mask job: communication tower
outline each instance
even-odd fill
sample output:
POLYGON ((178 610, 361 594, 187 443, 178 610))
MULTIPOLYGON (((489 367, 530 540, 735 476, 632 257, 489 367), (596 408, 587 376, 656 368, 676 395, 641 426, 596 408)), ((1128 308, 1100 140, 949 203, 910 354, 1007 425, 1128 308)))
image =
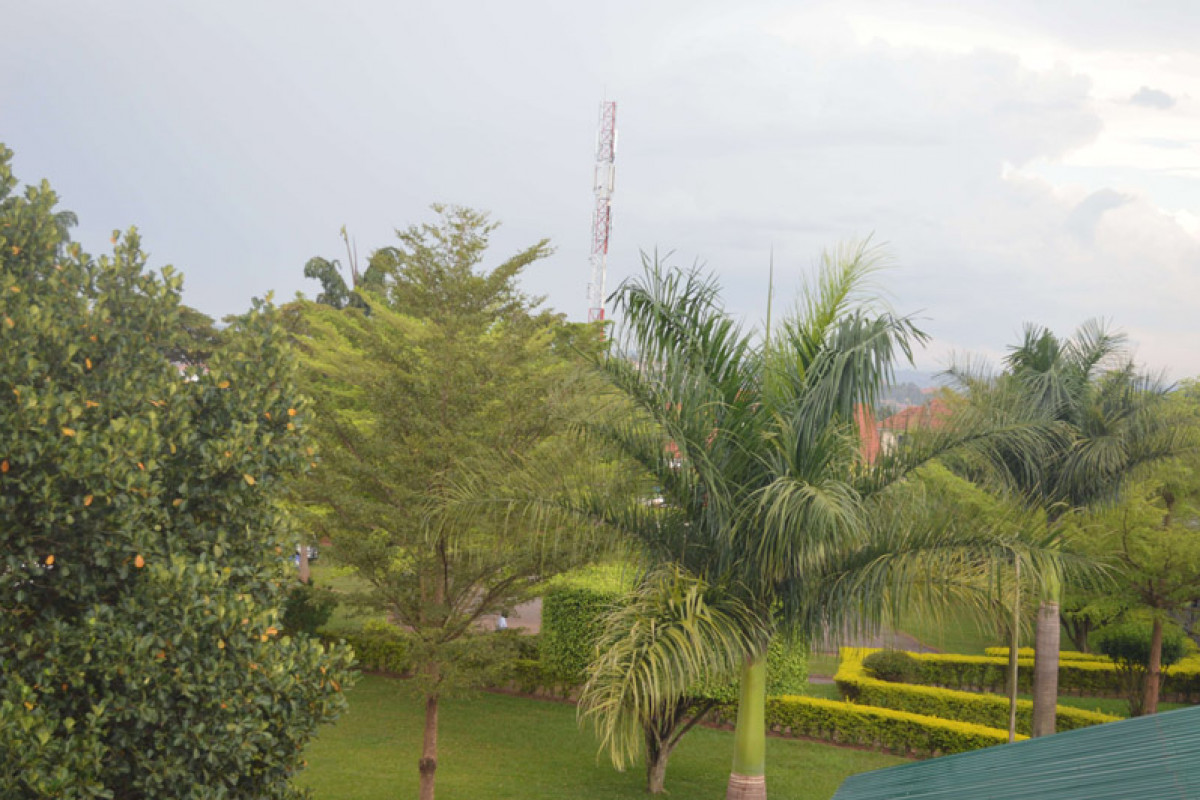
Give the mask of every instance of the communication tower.
POLYGON ((606 262, 611 228, 612 198, 615 181, 615 155, 617 140, 616 121, 616 102, 603 101, 600 108, 594 177, 594 205, 590 261, 591 269, 591 281, 588 287, 588 321, 605 320, 605 296, 606 262))

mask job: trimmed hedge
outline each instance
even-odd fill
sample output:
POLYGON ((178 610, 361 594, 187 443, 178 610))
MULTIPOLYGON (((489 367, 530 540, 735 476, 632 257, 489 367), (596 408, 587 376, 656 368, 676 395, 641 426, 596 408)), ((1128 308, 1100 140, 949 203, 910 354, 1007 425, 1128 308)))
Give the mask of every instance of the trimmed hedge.
POLYGON ((568 685, 581 684, 599 634, 601 617, 619 602, 631 584, 628 569, 618 565, 597 567, 561 576, 552 581, 543 596, 540 653, 541 669, 547 682, 568 685))
MULTIPOLYGON (((861 745, 909 756, 936 756, 969 751, 1006 743, 1007 731, 983 726, 895 710, 802 696, 767 697, 766 720, 768 725, 786 734, 805 736, 841 744, 861 745)), ((1018 740, 1027 738, 1018 734, 1018 740)))
MULTIPOLYGON (((1007 658, 945 654, 912 654, 922 667, 913 683, 963 690, 1004 693, 1007 681, 1007 658)), ((1124 697, 1123 684, 1114 664, 1106 660, 1061 661, 1059 669, 1059 693, 1091 697, 1124 697)), ((1165 701, 1191 703, 1200 702, 1200 656, 1190 656, 1163 671, 1161 699, 1165 701)), ((1031 690, 1033 659, 1022 657, 1018 651, 1019 689, 1027 692, 1031 690)))
POLYGON ((336 635, 322 634, 321 638, 327 642, 343 641, 353 649, 357 668, 368 671, 389 673, 401 676, 410 675, 413 665, 411 643, 408 636, 401 631, 391 626, 369 625, 361 631, 341 633, 336 635))
MULTIPOLYGON (((907 683, 888 682, 871 677, 864 668, 863 659, 878 650, 843 647, 841 664, 835 680, 843 695, 853 702, 1007 730, 1009 708, 1007 697, 996 694, 981 694, 907 683)), ((1056 730, 1060 732, 1115 721, 1117 717, 1059 705, 1056 716, 1056 730)), ((1025 735, 1031 733, 1032 700, 1017 700, 1017 730, 1025 735)))
MULTIPOLYGON (((1060 663, 1067 662, 1109 662, 1108 657, 1098 653, 1086 653, 1079 651, 1061 650, 1059 654, 1060 663)), ((987 647, 984 652, 986 656, 1007 659, 1009 654, 1009 647, 987 647)), ((1035 654, 1034 647, 1022 647, 1018 649, 1018 659, 1033 659, 1035 654)))

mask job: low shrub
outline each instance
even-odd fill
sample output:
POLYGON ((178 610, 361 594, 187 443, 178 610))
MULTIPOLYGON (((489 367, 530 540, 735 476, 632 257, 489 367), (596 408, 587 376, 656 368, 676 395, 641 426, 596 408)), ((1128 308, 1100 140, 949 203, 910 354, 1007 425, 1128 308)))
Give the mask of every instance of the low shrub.
POLYGON ((881 681, 908 683, 916 675, 920 668, 910 654, 904 651, 888 649, 868 654, 862 661, 862 665, 868 674, 881 681))
POLYGON ((361 631, 349 632, 336 636, 322 635, 328 641, 343 641, 353 649, 357 667, 363 670, 388 673, 403 676, 410 674, 413 666, 413 649, 411 636, 389 624, 371 621, 367 623, 361 631))
MULTIPOLYGON (((878 653, 856 648, 844 648, 840 667, 835 679, 844 696, 857 703, 1007 730, 1009 710, 1007 697, 996 694, 982 694, 913 684, 882 681, 868 675, 865 668, 868 660, 878 653)), ((1059 705, 1056 717, 1056 731, 1062 731, 1115 721, 1116 717, 1059 705)), ((1032 701, 1019 700, 1017 704, 1017 731, 1026 734, 1031 731, 1032 701)))
POLYGON ((935 756, 970 751, 1007 742, 1007 731, 994 728, 895 710, 801 696, 767 697, 766 720, 768 725, 786 734, 810 737, 836 743, 865 746, 911 756, 935 756))
MULTIPOLYGON (((1059 654, 1060 663, 1065 662, 1109 662, 1108 657, 1100 653, 1086 653, 1079 651, 1062 650, 1059 654)), ((989 647, 984 650, 986 656, 1007 659, 1009 654, 1009 647, 989 647)), ((1035 654, 1034 647, 1020 647, 1018 651, 1018 659, 1033 659, 1035 654)))
POLYGON ((314 582, 304 583, 297 581, 290 586, 286 595, 281 615, 281 624, 285 631, 293 635, 299 633, 313 635, 328 622, 339 602, 336 594, 329 589, 317 587, 314 582))
MULTIPOLYGON (((1100 650, 1113 661, 1129 704, 1131 716, 1141 716, 1144 712, 1146 682, 1149 676, 1149 665, 1152 646, 1152 625, 1148 622, 1131 621, 1106 627, 1096 633, 1095 640, 1100 650)), ((1182 630, 1172 624, 1163 628, 1160 653, 1161 665, 1164 669, 1179 661, 1184 655, 1186 637, 1182 630)))
MULTIPOLYGON (((1004 693, 1007 682, 1007 658, 950 654, 912 654, 922 667, 912 679, 912 683, 973 691, 1004 693)), ((1123 683, 1115 664, 1108 658, 1059 662, 1059 694, 1088 697, 1125 697, 1123 683)), ((1200 656, 1189 656, 1163 671, 1161 699, 1165 701, 1191 703, 1200 701, 1200 656)), ((1018 667, 1019 689, 1024 692, 1031 691, 1033 659, 1022 657, 1019 650, 1018 667)))

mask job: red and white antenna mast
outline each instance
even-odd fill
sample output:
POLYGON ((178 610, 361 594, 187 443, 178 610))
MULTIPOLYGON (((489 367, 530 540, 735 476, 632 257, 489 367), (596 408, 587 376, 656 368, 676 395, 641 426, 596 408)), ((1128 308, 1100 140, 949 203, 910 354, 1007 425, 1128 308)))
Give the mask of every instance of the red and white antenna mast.
POLYGON ((615 181, 616 121, 616 102, 603 101, 600 107, 594 178, 594 205, 590 262, 592 274, 588 289, 588 322, 605 319, 605 293, 606 263, 611 227, 612 199, 615 181))

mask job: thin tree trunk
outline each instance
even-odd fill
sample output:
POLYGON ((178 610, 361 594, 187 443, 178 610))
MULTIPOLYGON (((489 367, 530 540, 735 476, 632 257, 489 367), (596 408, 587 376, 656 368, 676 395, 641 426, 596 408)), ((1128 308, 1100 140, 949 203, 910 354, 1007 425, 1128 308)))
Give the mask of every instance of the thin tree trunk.
POLYGON ((1055 733, 1060 639, 1059 603, 1049 599, 1042 602, 1038 611, 1035 643, 1032 736, 1039 737, 1055 733))
POLYGON ((726 800, 766 800, 765 767, 765 740, 766 656, 765 651, 743 665, 740 683, 739 703, 735 731, 735 747, 733 765, 727 788, 726 800))
POLYGON ((298 578, 301 583, 308 584, 310 580, 310 568, 308 550, 308 546, 302 543, 299 549, 298 574, 298 578))
POLYGON ((1153 622, 1149 664, 1145 680, 1144 697, 1142 715, 1156 714, 1159 696, 1161 679, 1161 663, 1163 632, 1163 626, 1161 618, 1156 615, 1153 622))
POLYGON ((1017 700, 1018 690, 1018 663, 1020 612, 1020 560, 1014 560, 1014 592, 1009 651, 1009 713, 1008 742, 1014 742, 1016 734, 1017 700))
POLYGON ((419 773, 420 777, 419 792, 419 800, 434 800, 435 784, 435 776, 437 765, 438 704, 439 700, 437 693, 432 693, 426 696, 426 704, 422 756, 419 762, 419 773))

